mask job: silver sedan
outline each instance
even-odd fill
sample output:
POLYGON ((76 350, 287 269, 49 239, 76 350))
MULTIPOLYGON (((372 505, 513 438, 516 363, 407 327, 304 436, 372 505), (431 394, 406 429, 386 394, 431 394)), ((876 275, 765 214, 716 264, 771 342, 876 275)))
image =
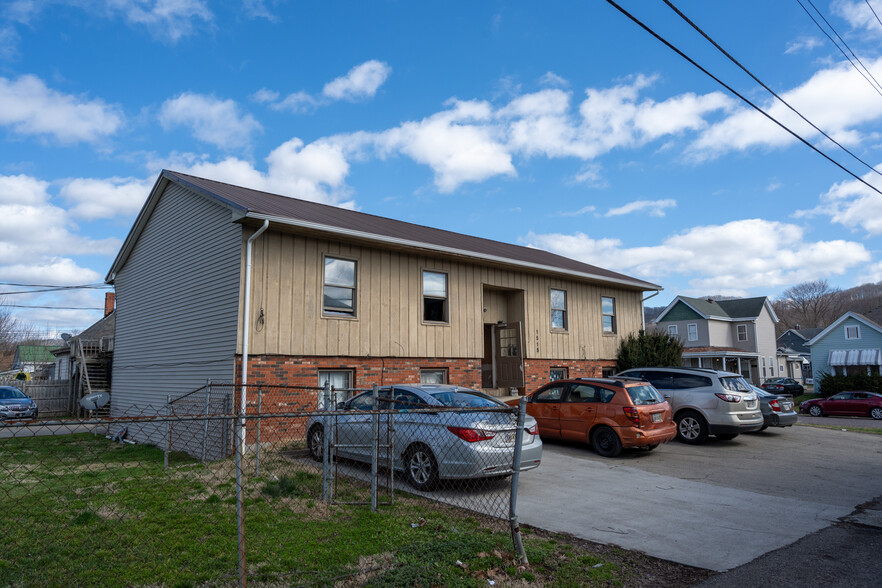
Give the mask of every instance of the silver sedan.
MULTIPOLYGON (((379 391, 379 407, 375 408, 372 392, 364 392, 337 406, 340 413, 331 418, 336 422, 335 450, 339 457, 365 462, 371 462, 373 410, 395 410, 390 416, 381 415, 379 419, 379 463, 388 466, 389 445, 394 455, 393 468, 403 471, 409 483, 418 490, 432 490, 441 479, 469 479, 505 476, 512 473, 517 424, 515 415, 507 405, 479 391, 448 385, 398 385, 381 387, 379 391), (501 412, 479 409, 510 409, 501 412), (430 411, 435 407, 448 410, 430 411)), ((541 461, 542 447, 535 419, 527 415, 521 451, 521 471, 537 468, 541 461)), ((323 454, 324 431, 322 417, 312 417, 307 424, 307 442, 312 457, 320 462, 323 454)))

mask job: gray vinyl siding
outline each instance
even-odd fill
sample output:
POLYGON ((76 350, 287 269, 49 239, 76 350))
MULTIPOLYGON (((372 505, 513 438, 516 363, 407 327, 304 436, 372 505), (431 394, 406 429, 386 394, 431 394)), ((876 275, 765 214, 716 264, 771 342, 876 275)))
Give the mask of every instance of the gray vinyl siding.
MULTIPOLYGON (((171 182, 163 193, 125 263, 115 277, 117 311, 112 391, 112 415, 117 416, 142 413, 155 414, 163 411, 168 396, 175 398, 201 387, 208 379, 231 382, 234 376, 240 282, 241 226, 232 222, 230 209, 171 182)), ((152 442, 158 442, 159 431, 147 435, 152 442)))

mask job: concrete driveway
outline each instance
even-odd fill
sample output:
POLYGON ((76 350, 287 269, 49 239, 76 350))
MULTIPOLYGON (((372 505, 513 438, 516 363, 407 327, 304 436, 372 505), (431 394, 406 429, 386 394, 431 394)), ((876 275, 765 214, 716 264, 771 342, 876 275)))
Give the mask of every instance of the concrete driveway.
POLYGON ((631 450, 614 459, 600 458, 588 446, 546 441, 541 467, 521 475, 518 496, 519 521, 544 529, 565 532, 590 540, 645 552, 650 555, 716 571, 728 570, 821 529, 852 513, 856 506, 882 495, 882 436, 798 426, 742 435, 727 443, 711 438, 707 444, 695 447, 671 441, 652 452, 631 450))

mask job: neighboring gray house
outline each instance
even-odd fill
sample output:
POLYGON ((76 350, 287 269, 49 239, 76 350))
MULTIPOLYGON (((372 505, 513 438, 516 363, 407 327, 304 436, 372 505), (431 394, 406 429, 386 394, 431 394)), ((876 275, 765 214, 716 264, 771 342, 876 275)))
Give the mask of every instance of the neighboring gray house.
POLYGON ((757 385, 768 378, 781 375, 777 366, 775 332, 775 324, 778 319, 767 297, 724 300, 693 298, 678 295, 659 315, 652 324, 657 329, 679 338, 684 345, 683 366, 702 367, 740 373, 747 379, 757 385))
POLYGON ((812 384, 811 351, 806 343, 824 329, 816 328, 801 329, 797 328, 785 331, 777 340, 777 354, 779 375, 795 378, 805 384, 812 384))
POLYGON ((816 392, 822 392, 817 385, 817 380, 822 374, 841 375, 860 373, 879 374, 882 367, 882 327, 860 314, 853 312, 847 312, 810 340, 807 344, 811 350, 811 359, 815 378, 816 392))

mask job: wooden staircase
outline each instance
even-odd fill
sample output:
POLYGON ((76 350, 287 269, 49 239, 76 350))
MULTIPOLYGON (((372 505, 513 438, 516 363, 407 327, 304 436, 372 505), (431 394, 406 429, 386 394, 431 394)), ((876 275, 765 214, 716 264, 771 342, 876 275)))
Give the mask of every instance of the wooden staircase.
MULTIPOLYGON (((81 383, 81 391, 80 398, 89 394, 100 392, 110 392, 110 383, 109 359, 112 354, 112 338, 109 346, 107 340, 96 341, 92 340, 81 340, 77 339, 73 345, 81 383)), ((109 403, 96 411, 94 416, 109 416, 110 405, 109 403)))

